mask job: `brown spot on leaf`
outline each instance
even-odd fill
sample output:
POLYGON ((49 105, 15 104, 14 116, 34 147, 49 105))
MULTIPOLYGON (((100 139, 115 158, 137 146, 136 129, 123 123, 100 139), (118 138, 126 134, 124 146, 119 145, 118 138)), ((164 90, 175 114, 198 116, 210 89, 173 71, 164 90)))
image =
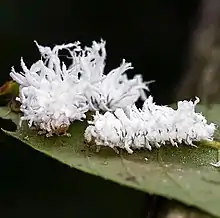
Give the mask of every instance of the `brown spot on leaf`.
POLYGON ((136 178, 135 176, 129 176, 124 179, 127 181, 129 181, 139 184, 139 183, 136 178))

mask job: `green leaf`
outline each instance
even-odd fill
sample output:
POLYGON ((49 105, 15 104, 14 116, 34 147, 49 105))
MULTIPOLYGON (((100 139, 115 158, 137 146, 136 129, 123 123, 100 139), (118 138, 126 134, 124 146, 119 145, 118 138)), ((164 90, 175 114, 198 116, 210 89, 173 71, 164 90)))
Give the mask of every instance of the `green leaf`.
MULTIPOLYGON (((128 186, 141 191, 162 196, 180 201, 188 205, 195 206, 213 215, 220 217, 220 209, 219 205, 220 193, 220 174, 219 169, 213 167, 209 163, 216 163, 218 155, 218 150, 201 144, 198 148, 184 145, 177 148, 168 145, 152 151, 136 151, 132 156, 122 151, 119 156, 112 150, 108 148, 103 148, 97 153, 94 148, 89 148, 84 142, 83 134, 86 127, 86 122, 75 122, 71 127, 69 131, 73 137, 55 137, 47 138, 43 136, 39 136, 33 131, 29 130, 24 126, 15 132, 5 132, 15 138, 37 150, 69 166, 94 175, 99 176, 105 179, 114 181, 122 185, 128 186)), ((220 119, 219 115, 220 109, 220 105, 214 105, 209 110, 199 105, 198 110, 203 112, 210 121, 215 121, 215 123, 220 124, 220 119)), ((220 139, 218 131, 215 138, 220 139)), ((14 113, 9 115, 14 120, 14 113)))
POLYGON ((18 125, 20 117, 20 114, 12 112, 10 107, 6 106, 2 107, 0 107, 0 118, 7 119, 7 120, 11 120, 17 125, 18 125))

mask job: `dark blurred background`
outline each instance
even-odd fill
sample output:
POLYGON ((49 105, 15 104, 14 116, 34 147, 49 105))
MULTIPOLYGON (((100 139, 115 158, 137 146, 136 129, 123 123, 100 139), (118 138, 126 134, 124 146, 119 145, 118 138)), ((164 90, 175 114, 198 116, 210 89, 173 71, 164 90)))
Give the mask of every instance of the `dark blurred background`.
MULTIPOLYGON (((51 45, 78 40, 90 46, 92 40, 98 40, 102 38, 107 41, 107 70, 117 67, 123 58, 132 62, 134 67, 133 74, 139 73, 143 74, 145 80, 155 79, 157 83, 151 84, 151 93, 159 104, 168 104, 173 102, 173 93, 176 87, 185 71, 189 45, 189 38, 196 24, 199 0, 183 1, 144 0, 140 1, 117 0, 95 1, 82 1, 64 0, 60 1, 50 0, 1 0, 0 5, 0 45, 1 49, 0 62, 1 70, 0 83, 2 84, 9 79, 9 73, 12 66, 19 70, 20 56, 24 57, 25 62, 30 65, 40 57, 33 40, 37 40, 41 45, 51 45)), ((70 169, 14 140, 9 139, 1 132, 0 139, 1 148, 0 159, 0 217, 115 217, 145 217, 144 201, 145 196, 141 193, 124 188, 109 182, 104 183, 101 179, 92 177, 70 169)), ((6 125, 1 122, 1 128, 6 125)))

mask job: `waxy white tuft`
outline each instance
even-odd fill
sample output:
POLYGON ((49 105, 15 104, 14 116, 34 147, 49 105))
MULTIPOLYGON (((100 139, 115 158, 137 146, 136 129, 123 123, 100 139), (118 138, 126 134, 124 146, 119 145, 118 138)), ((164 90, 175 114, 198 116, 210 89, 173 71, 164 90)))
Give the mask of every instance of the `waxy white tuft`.
MULTIPOLYGON (((82 93, 83 87, 70 71, 68 71, 66 66, 63 62, 62 66, 58 56, 58 50, 63 48, 58 46, 52 50, 47 47, 37 46, 45 59, 45 61, 40 60, 33 64, 30 69, 27 68, 22 58, 21 59, 21 65, 23 72, 19 73, 15 72, 13 67, 10 76, 20 85, 19 98, 16 99, 21 102, 21 110, 23 114, 20 121, 27 120, 30 128, 33 125, 42 130, 47 132, 49 137, 54 133, 59 135, 65 133, 72 121, 85 118, 85 112, 89 109, 86 98, 82 93)), ((69 48, 75 45, 73 44, 69 44, 69 48)))
POLYGON ((17 73, 13 67, 10 76, 20 85, 20 91, 18 100, 21 102, 21 110, 23 113, 21 120, 27 120, 30 127, 34 126, 46 132, 48 136, 55 134, 65 134, 70 124, 75 120, 80 120, 85 118, 85 113, 89 110, 94 110, 113 111, 119 108, 134 104, 140 97, 146 98, 144 90, 148 90, 148 83, 142 82, 142 75, 136 75, 133 79, 129 80, 125 74, 125 71, 132 68, 130 63, 123 61, 120 67, 112 71, 108 74, 104 76, 104 71, 106 55, 105 43, 102 39, 100 43, 93 42, 92 47, 81 48, 80 42, 58 45, 53 48, 41 46, 35 41, 41 55, 41 59, 32 65, 29 70, 21 58, 21 65, 23 72, 17 73), (65 50, 71 55, 72 64, 68 66, 60 61, 59 54, 59 50, 65 50))
POLYGON ((80 68, 80 81, 87 83, 87 87, 84 93, 88 100, 90 106, 90 110, 97 111, 95 110, 109 111, 113 111, 117 108, 124 108, 125 106, 134 104, 140 97, 143 101, 147 98, 144 90, 149 91, 148 84, 154 81, 144 82, 141 75, 137 75, 132 79, 128 79, 125 73, 128 70, 133 69, 131 63, 127 63, 124 59, 119 67, 111 71, 106 75, 104 73, 106 56, 105 41, 101 40, 100 44, 94 41, 93 42, 92 47, 86 47, 83 49, 77 48, 77 51, 73 50, 74 51, 69 50, 70 54, 73 59, 73 63, 70 69, 76 65, 76 52, 78 52, 80 56, 78 61, 80 68))
POLYGON ((178 147, 178 144, 185 144, 194 146, 193 142, 204 140, 212 140, 213 135, 216 127, 213 123, 208 124, 205 118, 199 113, 195 113, 195 106, 199 101, 198 97, 195 102, 189 101, 182 101, 178 102, 178 109, 176 110, 166 106, 159 106, 153 103, 153 98, 150 96, 144 103, 142 110, 137 109, 135 105, 126 107, 126 109, 116 109, 114 113, 107 112, 103 115, 97 111, 93 121, 89 121, 89 125, 86 130, 84 135, 86 140, 89 142, 93 141, 100 146, 107 146, 113 148, 121 148, 127 150, 127 152, 132 153, 134 149, 146 148, 150 150, 154 147, 160 148, 160 146, 168 143, 178 147))

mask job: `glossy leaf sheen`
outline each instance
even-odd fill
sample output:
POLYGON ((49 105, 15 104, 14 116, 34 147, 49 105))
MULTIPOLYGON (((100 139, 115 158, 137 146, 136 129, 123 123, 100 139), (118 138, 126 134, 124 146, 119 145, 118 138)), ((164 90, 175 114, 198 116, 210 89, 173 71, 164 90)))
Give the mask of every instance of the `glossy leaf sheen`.
MULTIPOLYGON (((195 206, 213 215, 220 217, 220 209, 219 205, 220 195, 220 176, 219 169, 212 166, 209 164, 217 161, 217 149, 201 145, 197 148, 180 144, 179 149, 168 145, 152 151, 136 151, 131 155, 121 151, 119 156, 109 148, 102 148, 100 152, 96 152, 94 148, 89 148, 84 142, 83 134, 86 127, 86 123, 76 122, 71 127, 69 131, 73 137, 57 137, 47 138, 44 136, 39 136, 33 131, 27 130, 27 128, 23 127, 15 132, 5 132, 35 149, 69 166, 80 170, 118 183, 145 192, 162 196, 169 198, 178 200, 188 205, 195 206)), ((220 118, 219 114, 220 110, 220 105, 213 105, 209 110, 201 106, 196 107, 206 116, 208 120, 220 125, 220 118)), ((216 133, 216 140, 220 139, 220 135, 218 131, 216 133)), ((9 115, 16 123, 15 114, 9 115)), ((0 108, 0 117, 4 109, 0 108)))

